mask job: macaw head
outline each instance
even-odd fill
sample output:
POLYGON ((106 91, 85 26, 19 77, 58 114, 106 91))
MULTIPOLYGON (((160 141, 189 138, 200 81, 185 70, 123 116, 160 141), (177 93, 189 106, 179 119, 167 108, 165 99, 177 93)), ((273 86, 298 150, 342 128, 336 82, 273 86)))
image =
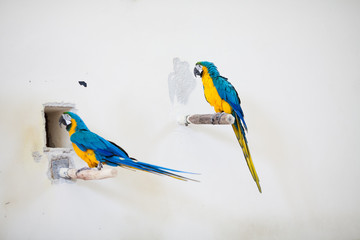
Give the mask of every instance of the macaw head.
POLYGON ((208 72, 211 77, 215 77, 219 76, 219 72, 218 72, 216 67, 213 63, 205 61, 200 61, 202 62, 197 62, 194 69, 194 73, 195 77, 199 76, 202 77, 204 72, 204 71, 208 72))
POLYGON ((69 131, 74 125, 75 127, 75 131, 80 130, 88 130, 87 126, 85 124, 80 117, 76 114, 72 112, 64 112, 59 119, 59 124, 61 128, 61 124, 65 125, 66 126, 66 130, 69 131))

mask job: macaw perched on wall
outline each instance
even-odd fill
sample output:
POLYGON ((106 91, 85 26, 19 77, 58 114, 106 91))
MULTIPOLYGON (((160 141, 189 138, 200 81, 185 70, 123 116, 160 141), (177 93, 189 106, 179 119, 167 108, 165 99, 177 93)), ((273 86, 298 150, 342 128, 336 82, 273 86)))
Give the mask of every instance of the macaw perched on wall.
POLYGON ((212 107, 213 106, 216 112, 223 112, 234 115, 235 121, 232 125, 234 131, 238 141, 241 147, 248 166, 253 178, 256 183, 260 193, 261 193, 261 188, 259 183, 259 179, 254 166, 250 153, 248 146, 247 141, 245 134, 245 129, 247 132, 247 127, 244 118, 244 114, 241 108, 240 104, 241 102, 239 98, 238 94, 235 89, 229 81, 224 77, 220 76, 216 66, 212 63, 204 61, 196 63, 194 70, 194 76, 201 76, 204 90, 204 94, 206 99, 212 107))
POLYGON ((87 163, 90 168, 96 167, 100 170, 103 164, 116 167, 117 166, 127 168, 140 170, 160 175, 164 175, 183 180, 194 180, 171 172, 182 173, 191 173, 162 167, 138 161, 135 159, 130 157, 121 147, 110 141, 106 140, 100 136, 90 131, 80 117, 76 114, 72 112, 64 112, 59 119, 60 127, 62 123, 66 126, 66 129, 69 133, 71 142, 76 153, 79 157, 87 163))

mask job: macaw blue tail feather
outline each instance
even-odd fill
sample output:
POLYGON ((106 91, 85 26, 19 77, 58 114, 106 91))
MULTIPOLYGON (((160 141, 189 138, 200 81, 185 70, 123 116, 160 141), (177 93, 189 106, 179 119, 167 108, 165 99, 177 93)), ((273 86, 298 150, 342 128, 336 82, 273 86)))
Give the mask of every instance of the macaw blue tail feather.
POLYGON ((138 161, 134 159, 128 158, 122 158, 115 156, 113 156, 106 159, 106 164, 110 165, 111 166, 119 166, 121 167, 134 169, 152 173, 160 175, 164 175, 178 179, 186 181, 189 180, 194 181, 198 181, 190 178, 188 178, 171 172, 181 173, 192 174, 198 174, 196 173, 195 173, 183 171, 167 168, 138 161))

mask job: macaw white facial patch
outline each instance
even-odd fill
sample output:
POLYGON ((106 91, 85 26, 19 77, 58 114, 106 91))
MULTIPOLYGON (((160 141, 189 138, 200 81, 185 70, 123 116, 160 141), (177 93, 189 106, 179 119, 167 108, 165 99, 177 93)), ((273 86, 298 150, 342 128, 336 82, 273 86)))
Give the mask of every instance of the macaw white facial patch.
POLYGON ((195 67, 200 74, 201 74, 203 70, 202 71, 202 66, 198 64, 195 66, 195 67))
POLYGON ((65 120, 66 124, 67 125, 71 124, 71 116, 67 114, 62 114, 63 119, 65 120))

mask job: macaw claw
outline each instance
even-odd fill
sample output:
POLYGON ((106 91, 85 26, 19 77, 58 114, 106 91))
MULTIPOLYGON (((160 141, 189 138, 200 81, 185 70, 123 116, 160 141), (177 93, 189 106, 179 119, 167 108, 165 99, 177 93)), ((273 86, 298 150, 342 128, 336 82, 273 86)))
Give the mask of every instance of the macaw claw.
POLYGON ((100 170, 103 168, 103 165, 100 161, 97 166, 97 169, 100 170))

